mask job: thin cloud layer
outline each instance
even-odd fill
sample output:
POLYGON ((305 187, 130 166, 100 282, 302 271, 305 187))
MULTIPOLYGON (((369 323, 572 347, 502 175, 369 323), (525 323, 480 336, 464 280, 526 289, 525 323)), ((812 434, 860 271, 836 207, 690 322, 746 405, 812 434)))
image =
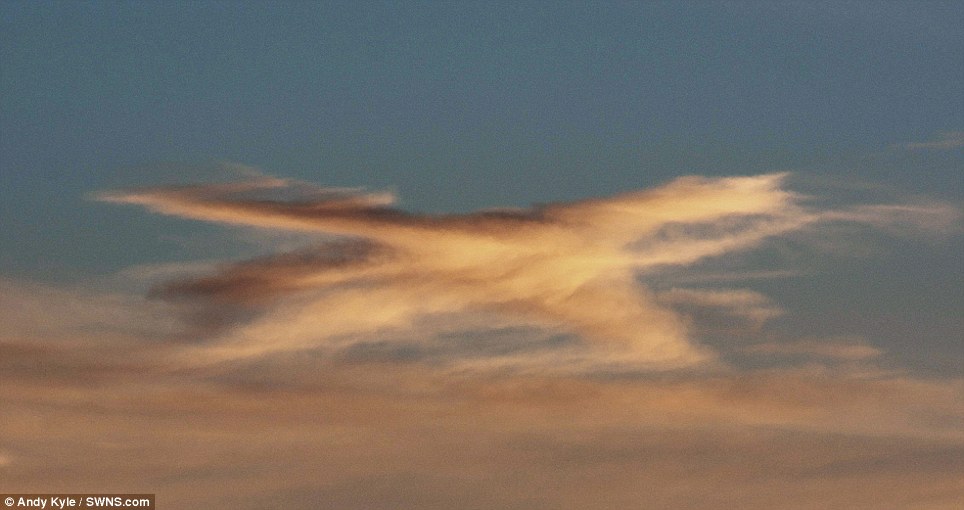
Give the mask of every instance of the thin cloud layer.
MULTIPOLYGON (((323 188, 301 182, 261 176, 237 183, 153 188, 103 193, 101 201, 139 205, 158 213, 234 225, 338 237, 314 247, 227 266, 213 275, 177 281, 158 287, 154 294, 172 299, 188 299, 207 306, 203 313, 213 340, 186 356, 195 362, 204 363, 256 357, 293 350, 316 349, 340 351, 362 342, 403 337, 417 327, 426 339, 434 333, 426 330, 427 319, 454 316, 457 324, 469 314, 485 313, 495 321, 482 329, 527 326, 555 334, 574 334, 581 340, 542 354, 538 362, 559 366, 626 364, 656 368, 680 367, 714 361, 715 353, 694 341, 685 320, 673 307, 683 302, 724 307, 759 324, 780 313, 778 308, 764 304, 765 296, 739 292, 673 290, 658 299, 639 279, 662 268, 691 266, 706 259, 759 246, 764 240, 828 221, 866 223, 880 227, 903 221, 913 223, 948 217, 947 207, 925 204, 865 206, 823 211, 807 206, 805 198, 784 189, 785 173, 746 177, 718 178, 683 177, 657 188, 605 198, 511 210, 492 210, 463 215, 418 215, 392 208, 392 194, 323 188)), ((502 357, 506 365, 535 362, 531 353, 502 357)))
MULTIPOLYGON (((895 373, 871 376, 810 367, 643 375, 605 379, 563 375, 457 374, 398 363, 346 363, 292 352, 226 371, 167 372, 128 366, 130 350, 89 352, 79 347, 70 353, 55 349, 8 349, 0 358, 0 450, 0 473, 7 491, 155 492, 173 508, 313 508, 330 503, 342 508, 605 508, 638 506, 776 508, 956 508, 963 496, 962 380, 919 380, 895 373)), ((96 339, 96 314, 62 326, 82 344, 96 339)), ((52 301, 48 314, 69 309, 69 300, 52 301)), ((24 323, 44 321, 40 313, 24 318, 24 323)), ((10 340, 0 333, 0 347, 10 340)))
POLYGON ((488 508, 874 508, 958 508, 963 500, 964 383, 959 376, 919 378, 901 368, 870 337, 778 333, 773 325, 797 311, 749 287, 752 281, 806 282, 807 275, 767 266, 718 275, 701 264, 711 257, 737 258, 776 236, 821 234, 826 223, 877 229, 896 219, 933 225, 934 204, 893 204, 879 217, 859 205, 825 209, 785 189, 785 175, 730 179, 685 178, 651 190, 604 199, 456 216, 413 215, 391 208, 388 195, 315 187, 261 176, 241 184, 150 189, 107 194, 103 198, 187 217, 303 233, 317 245, 223 266, 209 263, 132 268, 112 277, 157 282, 153 301, 140 294, 0 281, 0 478, 9 492, 154 492, 173 508, 488 508), (734 344, 704 342, 703 334, 719 334, 734 344))
POLYGON ((884 351, 869 344, 862 338, 843 337, 817 340, 806 339, 790 342, 769 342, 747 346, 746 351, 756 354, 774 356, 806 356, 817 357, 832 360, 853 361, 868 360, 880 357, 884 351))
POLYGON ((711 290, 683 288, 673 288, 658 294, 659 302, 671 305, 714 309, 719 310, 726 315, 743 319, 750 326, 757 329, 761 328, 767 321, 785 313, 782 309, 772 304, 766 296, 758 292, 747 289, 715 289, 711 290))

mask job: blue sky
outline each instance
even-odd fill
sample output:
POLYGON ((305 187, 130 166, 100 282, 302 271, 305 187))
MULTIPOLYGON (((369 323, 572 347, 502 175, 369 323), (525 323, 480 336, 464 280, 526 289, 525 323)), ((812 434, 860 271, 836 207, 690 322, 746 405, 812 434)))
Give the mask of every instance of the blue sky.
POLYGON ((877 507, 882 493, 900 507, 956 508, 960 501, 964 291, 964 30, 964 4, 956 2, 0 2, 0 322, 1 398, 13 403, 0 418, 0 476, 19 490, 154 492, 177 507, 190 508, 204 492, 206 506, 313 508, 320 499, 348 508, 423 508, 476 500, 480 508, 735 507, 750 508, 877 507), (64 424, 39 435, 29 416, 64 424), (97 478, 82 468, 91 457, 104 467, 97 478), (52 472, 65 474, 57 487, 42 486, 52 472), (155 464, 124 462, 168 454, 155 464))
POLYGON ((960 197, 961 183, 949 169, 897 170, 892 162, 863 162, 893 144, 927 140, 956 129, 964 114, 961 9, 957 3, 928 3, 926 9, 903 3, 631 3, 546 5, 541 3, 366 3, 361 5, 302 3, 104 3, 4 2, 2 8, 2 149, 4 269, 31 276, 109 271, 165 249, 117 224, 116 211, 82 201, 85 193, 108 187, 150 183, 163 163, 233 161, 333 186, 396 187, 406 207, 428 211, 451 211, 572 199, 650 186, 681 174, 750 174, 784 169, 842 173, 960 197))

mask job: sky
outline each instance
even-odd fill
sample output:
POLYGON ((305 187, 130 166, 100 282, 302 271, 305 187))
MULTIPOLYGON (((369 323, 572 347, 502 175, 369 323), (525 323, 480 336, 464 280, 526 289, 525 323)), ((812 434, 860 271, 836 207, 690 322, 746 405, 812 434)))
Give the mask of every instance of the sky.
POLYGON ((154 493, 164 508, 526 508, 957 509, 964 501, 964 4, 945 2, 0 2, 0 493, 154 493))

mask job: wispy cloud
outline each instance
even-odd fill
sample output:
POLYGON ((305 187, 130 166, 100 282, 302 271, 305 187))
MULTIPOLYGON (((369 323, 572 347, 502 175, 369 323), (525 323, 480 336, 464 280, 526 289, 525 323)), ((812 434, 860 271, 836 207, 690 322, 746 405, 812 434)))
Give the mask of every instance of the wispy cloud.
MULTIPOLYGON (((250 508, 278 505, 288 508, 315 508, 319 499, 345 508, 457 507, 468 498, 486 507, 596 509, 671 502, 674 508, 704 508, 722 503, 748 509, 795 508, 785 502, 785 493, 807 493, 807 502, 829 507, 877 508, 882 496, 906 506, 953 507, 960 497, 964 381, 922 380, 898 374, 863 377, 811 367, 642 374, 611 378, 564 375, 456 373, 400 363, 346 362, 297 353, 190 373, 167 372, 129 364, 130 350, 49 349, 37 338, 30 349, 4 350, 0 358, 0 451, 10 462, 1 466, 5 488, 16 492, 47 483, 56 472, 58 487, 104 491, 153 490, 175 507, 250 508)), ((98 337, 79 321, 62 326, 82 344, 98 337)), ((47 313, 59 314, 73 299, 52 301, 47 313)), ((99 295, 60 290, 61 295, 98 301, 99 295)), ((28 288, 43 295, 52 289, 28 288)))
POLYGON ((213 302, 260 306, 261 317, 230 333, 210 353, 231 358, 352 341, 350 336, 405 329, 422 316, 474 310, 501 311, 506 325, 528 320, 574 332, 590 342, 601 358, 667 366, 687 365, 708 359, 711 353, 691 343, 684 323, 669 309, 660 305, 635 279, 636 274, 664 265, 687 265, 717 254, 751 247, 768 236, 798 228, 815 219, 795 205, 795 196, 781 189, 782 174, 753 177, 721 179, 682 178, 655 190, 568 204, 548 205, 527 210, 483 212, 458 216, 418 216, 387 207, 394 199, 388 194, 324 189, 271 177, 236 184, 151 189, 104 194, 103 200, 142 205, 158 212, 197 219, 267 228, 341 234, 350 238, 309 250, 238 264, 212 276, 168 285, 159 291, 168 296, 201 296, 213 302), (283 189, 298 195, 291 201, 267 201, 244 195, 283 189))
POLYGON ((828 222, 884 227, 920 205, 891 203, 884 221, 853 204, 826 209, 786 189, 783 174, 723 179, 685 178, 651 190, 608 198, 514 210, 448 216, 414 215, 391 208, 388 194, 319 189, 302 183, 256 176, 243 183, 111 192, 103 198, 182 216, 239 225, 313 233, 314 246, 237 263, 142 266, 122 273, 139 281, 159 281, 152 300, 136 294, 0 280, 0 469, 7 490, 26 492, 56 477, 58 491, 155 491, 175 508, 315 508, 320 500, 341 508, 464 508, 466 500, 488 508, 737 507, 751 509, 790 508, 786 494, 807 494, 807 504, 820 507, 878 508, 882 498, 898 507, 955 508, 961 497, 964 380, 957 376, 924 379, 884 366, 882 349, 862 337, 793 338, 768 331, 769 322, 795 313, 748 285, 789 275, 741 263, 739 274, 707 279, 703 262, 718 256, 737 257, 775 237, 805 231, 816 236, 828 222), (699 317, 708 309, 723 315, 725 322, 750 323, 738 345, 701 344, 699 317), (729 363, 735 352, 762 363, 729 363))
POLYGON ((928 141, 906 143, 899 146, 903 148, 913 150, 950 150, 964 147, 964 131, 951 131, 941 133, 937 139, 928 141))
POLYGON ((780 316, 784 313, 782 309, 772 304, 768 297, 758 292, 747 289, 711 289, 674 288, 659 293, 659 302, 679 306, 693 306, 719 309, 732 316, 740 317, 758 328, 770 319, 780 316))
POLYGON ((861 205, 825 213, 825 219, 843 221, 871 226, 879 230, 890 231, 898 234, 920 232, 944 233, 958 226, 961 216, 961 210, 946 203, 920 201, 897 204, 883 204, 861 205))
POLYGON ((168 215, 265 229, 339 235, 339 239, 310 248, 227 266, 213 275, 174 282, 158 288, 155 293, 174 299, 193 299, 210 307, 204 316, 251 317, 243 322, 234 322, 190 357, 201 363, 260 356, 300 349, 344 350, 357 342, 403 336, 417 325, 426 339, 425 318, 468 313, 492 313, 491 329, 527 325, 576 334, 584 343, 568 343, 552 352, 551 364, 571 367, 587 361, 670 368, 712 361, 716 354, 692 340, 687 323, 673 307, 683 303, 722 306, 759 324, 779 313, 778 307, 764 304, 765 297, 743 291, 672 290, 660 302, 638 277, 668 267, 688 267, 709 258, 757 247, 768 238, 810 228, 822 222, 850 222, 885 227, 903 222, 943 226, 956 211, 947 206, 895 204, 819 210, 783 187, 786 173, 749 177, 715 178, 682 177, 658 188, 599 199, 514 210, 485 211, 464 215, 415 215, 390 207, 395 199, 390 193, 316 187, 307 183, 261 176, 237 183, 153 188, 103 193, 99 198, 108 202, 135 204, 168 215))
POLYGON ((834 337, 820 340, 808 339, 780 342, 768 342, 747 346, 744 351, 760 355, 775 356, 802 356, 822 358, 832 360, 849 361, 868 360, 877 358, 884 354, 882 350, 868 343, 865 339, 857 337, 834 337))

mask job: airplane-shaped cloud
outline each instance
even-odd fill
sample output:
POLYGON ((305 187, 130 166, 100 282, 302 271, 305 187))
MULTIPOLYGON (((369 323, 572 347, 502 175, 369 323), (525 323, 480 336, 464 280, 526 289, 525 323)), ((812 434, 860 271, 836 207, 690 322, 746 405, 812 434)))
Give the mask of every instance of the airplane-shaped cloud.
MULTIPOLYGON (((392 194, 316 187, 303 182, 260 176, 239 183, 153 188, 103 193, 100 200, 139 205, 163 214, 236 225, 339 236, 314 248, 227 266, 214 275, 171 283, 155 291, 168 297, 200 297, 205 302, 256 314, 219 332, 218 341, 205 345, 198 357, 212 361, 255 357, 277 352, 324 347, 342 348, 367 335, 410 329, 422 318, 474 311, 494 312, 508 324, 523 323, 577 334, 596 361, 638 364, 653 367, 679 367, 713 360, 714 352, 693 342, 681 317, 640 283, 639 276, 662 267, 691 265, 709 257, 751 248, 767 238, 804 228, 824 219, 847 220, 848 214, 815 211, 802 205, 803 198, 782 188, 786 173, 744 177, 713 178, 683 177, 657 188, 604 198, 508 210, 493 210, 461 215, 418 215, 392 208, 392 194), (286 198, 265 198, 280 191, 286 198)), ((563 356, 556 359, 559 363, 575 362, 563 356)))

